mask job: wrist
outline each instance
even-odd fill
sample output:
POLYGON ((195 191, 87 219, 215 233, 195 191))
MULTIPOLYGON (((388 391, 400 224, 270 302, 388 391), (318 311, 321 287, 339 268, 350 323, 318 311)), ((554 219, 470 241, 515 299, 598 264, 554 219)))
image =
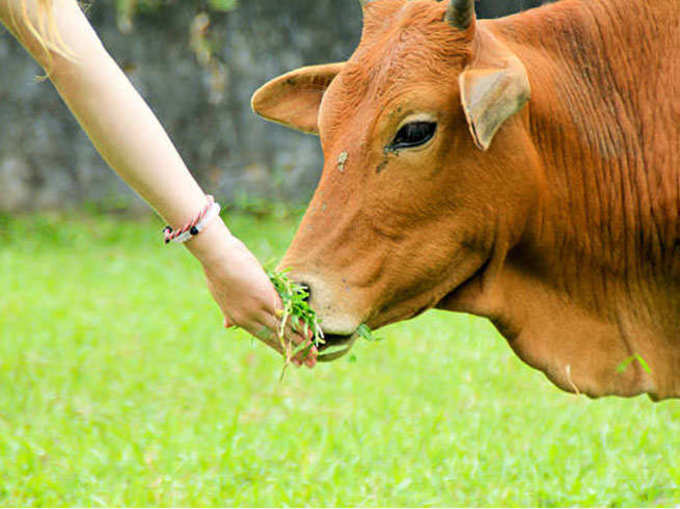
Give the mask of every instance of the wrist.
POLYGON ((236 240, 231 233, 221 218, 217 217, 209 223, 201 233, 186 243, 185 245, 190 252, 205 266, 211 265, 217 260, 224 257, 225 250, 229 249, 232 243, 236 240))

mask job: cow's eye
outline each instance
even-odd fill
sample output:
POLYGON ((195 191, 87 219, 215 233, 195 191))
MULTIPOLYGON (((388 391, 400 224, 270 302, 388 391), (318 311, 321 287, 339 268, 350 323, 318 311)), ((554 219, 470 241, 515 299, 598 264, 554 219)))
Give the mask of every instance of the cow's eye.
POLYGON ((434 137, 437 125, 435 122, 419 121, 406 124, 400 128, 388 149, 395 150, 416 147, 424 144, 434 137))

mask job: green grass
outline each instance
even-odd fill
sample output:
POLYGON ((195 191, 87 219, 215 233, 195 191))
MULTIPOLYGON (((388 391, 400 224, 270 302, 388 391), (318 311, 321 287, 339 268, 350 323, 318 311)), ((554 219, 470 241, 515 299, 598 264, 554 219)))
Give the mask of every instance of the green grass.
MULTIPOLYGON (((281 359, 240 332, 222 330, 219 313, 208 295, 197 263, 181 248, 165 248, 160 241, 159 222, 132 223, 108 218, 79 219, 36 217, 17 219, 0 218, 0 505, 147 506, 151 505, 290 506, 677 506, 680 502, 680 401, 654 404, 645 398, 592 401, 558 392, 542 375, 523 365, 485 321, 465 316, 432 312, 410 323, 397 324, 379 332, 382 343, 357 342, 355 363, 346 359, 308 371, 291 369, 280 384, 281 359)), ((294 220, 232 217, 229 224, 262 260, 275 260, 284 250, 294 231, 294 220)))

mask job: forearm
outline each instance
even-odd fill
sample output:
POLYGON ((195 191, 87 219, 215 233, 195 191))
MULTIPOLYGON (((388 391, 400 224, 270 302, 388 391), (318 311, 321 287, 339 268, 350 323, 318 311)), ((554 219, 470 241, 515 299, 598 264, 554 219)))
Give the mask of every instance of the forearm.
POLYGON ((181 226, 205 205, 205 195, 189 172, 158 120, 118 66, 108 54, 74 0, 55 0, 55 16, 57 27, 66 46, 75 57, 71 60, 55 54, 47 54, 33 38, 31 34, 17 23, 10 27, 31 54, 46 68, 57 90, 107 163, 170 224, 175 227, 181 226))
POLYGON ((104 60, 103 55, 95 62, 70 64, 67 71, 55 71, 52 78, 57 89, 106 162, 170 224, 177 228, 196 214, 205 204, 205 195, 191 175, 159 122, 120 70, 108 56, 104 60), (90 94, 82 90, 100 90, 98 94, 90 94))
MULTIPOLYGON (((30 26, 21 20, 22 0, 0 0, 0 21, 9 28, 38 62, 45 68, 61 96, 109 165, 175 228, 182 227, 206 205, 206 197, 191 175, 155 116, 102 46, 97 36, 74 0, 53 0, 56 27, 71 58, 63 54, 59 46, 47 50, 30 26)), ((278 351, 282 351, 281 343, 274 333, 279 327, 277 310, 280 306, 280 298, 257 260, 240 241, 231 236, 221 219, 214 221, 186 246, 203 264, 210 290, 225 316, 225 325, 239 325, 278 351)), ((312 347, 310 355, 298 353, 297 362, 305 362, 311 367, 315 363, 316 350, 312 347)), ((308 338, 289 332, 290 339, 297 344, 308 342, 308 338)), ((35 0, 25 0, 28 6, 27 13, 37 13, 35 0)))

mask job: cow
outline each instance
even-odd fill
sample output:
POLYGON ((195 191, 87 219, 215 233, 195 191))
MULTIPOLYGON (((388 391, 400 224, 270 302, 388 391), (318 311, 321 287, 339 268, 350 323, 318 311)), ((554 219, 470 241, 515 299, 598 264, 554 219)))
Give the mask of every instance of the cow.
POLYGON ((304 67, 269 81, 253 95, 252 109, 266 119, 319 136, 325 159, 321 179, 298 231, 281 264, 310 289, 310 302, 321 318, 329 346, 350 345, 361 323, 375 329, 436 308, 488 317, 519 357, 563 390, 592 397, 649 395, 654 401, 680 396, 680 3, 676 0, 565 0, 496 20, 477 20, 473 0, 363 0, 364 28, 359 46, 346 62, 304 67))

